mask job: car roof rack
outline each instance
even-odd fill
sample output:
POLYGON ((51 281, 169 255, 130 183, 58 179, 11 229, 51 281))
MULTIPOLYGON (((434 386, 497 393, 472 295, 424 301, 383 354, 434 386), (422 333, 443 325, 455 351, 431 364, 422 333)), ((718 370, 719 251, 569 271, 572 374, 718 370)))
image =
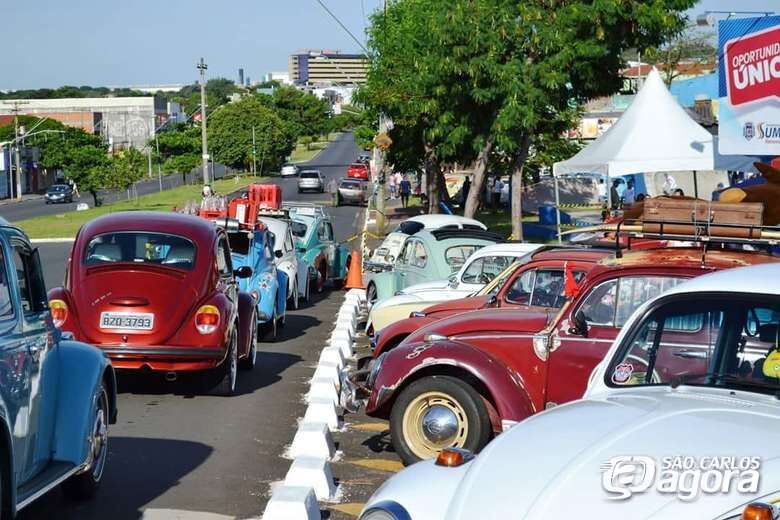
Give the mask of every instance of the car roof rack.
POLYGON ((257 215, 260 217, 285 218, 289 217, 289 208, 281 207, 283 208, 262 207, 257 208, 257 215))
POLYGON ((502 243, 506 241, 506 239, 497 233, 479 229, 446 229, 426 230, 424 229, 420 231, 427 231, 438 241, 456 238, 468 238, 490 240, 502 243))
POLYGON ((326 217, 329 216, 324 206, 319 204, 304 202, 282 202, 282 209, 286 209, 290 213, 296 213, 301 215, 326 217))

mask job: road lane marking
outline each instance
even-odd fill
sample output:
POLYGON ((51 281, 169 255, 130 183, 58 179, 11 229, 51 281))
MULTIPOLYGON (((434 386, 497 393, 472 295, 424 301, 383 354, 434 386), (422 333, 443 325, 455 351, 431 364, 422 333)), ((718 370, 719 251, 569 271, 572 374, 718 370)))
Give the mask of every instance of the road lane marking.
POLYGON ((148 508, 143 511, 142 520, 233 520, 237 517, 212 513, 171 509, 156 509, 148 508))
POLYGON ((365 503, 343 503, 345 504, 332 505, 328 507, 333 510, 334 510, 353 516, 357 517, 360 513, 365 505, 365 503))
POLYGON ((404 466, 400 461, 389 459, 346 459, 344 462, 364 468, 387 472, 396 473, 402 470, 404 466))
POLYGON ((350 424, 351 428, 361 431, 370 432, 375 432, 380 433, 389 430, 389 426, 388 423, 380 422, 371 422, 367 423, 358 423, 350 424))

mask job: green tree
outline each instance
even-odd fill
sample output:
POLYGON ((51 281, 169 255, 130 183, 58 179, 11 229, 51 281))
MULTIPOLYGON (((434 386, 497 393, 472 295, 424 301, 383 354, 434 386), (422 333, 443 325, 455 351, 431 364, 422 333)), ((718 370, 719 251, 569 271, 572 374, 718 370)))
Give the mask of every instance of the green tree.
POLYGON ((668 87, 681 74, 677 67, 682 64, 696 65, 709 64, 715 64, 717 60, 717 49, 714 43, 714 34, 709 31, 702 31, 695 26, 688 26, 685 30, 681 31, 667 42, 660 46, 647 48, 643 56, 648 62, 658 65, 668 87))
MULTIPOLYGON (((587 99, 616 92, 621 86, 622 52, 631 47, 642 49, 661 44, 684 25, 684 13, 696 0, 656 0, 649 2, 621 0, 551 2, 544 0, 517 2, 513 0, 409 0, 390 4, 386 11, 375 14, 368 34, 372 60, 367 83, 358 96, 366 105, 386 112, 394 121, 392 150, 402 142, 420 151, 428 178, 432 211, 438 203, 442 162, 474 163, 476 173, 484 173, 493 157, 501 157, 511 164, 513 194, 512 217, 514 238, 521 238, 521 193, 524 171, 539 136, 559 135, 576 118, 578 105, 587 99), (422 144, 413 143, 417 135, 422 144)), ((472 189, 466 211, 473 210, 479 190, 472 189)), ((474 187, 481 185, 475 177, 474 187)))
POLYGON ((148 159, 143 153, 133 147, 117 152, 111 157, 109 171, 103 187, 108 188, 128 189, 135 183, 142 179, 148 168, 147 163, 148 159))
POLYGON ((111 170, 111 164, 105 149, 99 146, 86 145, 73 148, 68 154, 67 161, 64 166, 66 175, 75 182, 79 189, 90 193, 93 197, 95 207, 100 206, 101 202, 98 196, 98 191, 110 184, 111 170))
POLYGON ((216 159, 230 166, 238 168, 248 168, 252 161, 252 128, 255 130, 257 160, 261 174, 264 169, 277 168, 293 149, 295 141, 294 135, 280 117, 254 97, 248 96, 237 102, 228 104, 216 111, 210 119, 208 127, 210 149, 216 159))
POLYGON ((314 138, 327 132, 329 127, 330 106, 328 102, 318 98, 314 95, 300 90, 291 86, 277 87, 273 92, 273 106, 281 119, 291 125, 292 131, 296 137, 309 136, 314 138))

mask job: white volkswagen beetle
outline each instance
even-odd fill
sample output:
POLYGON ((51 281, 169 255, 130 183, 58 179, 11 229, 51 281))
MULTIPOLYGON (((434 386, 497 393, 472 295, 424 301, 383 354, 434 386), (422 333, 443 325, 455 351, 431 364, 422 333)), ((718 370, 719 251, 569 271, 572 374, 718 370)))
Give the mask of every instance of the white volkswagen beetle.
POLYGON ((477 458, 461 450, 444 450, 438 459, 415 464, 391 478, 371 498, 360 518, 364 520, 437 519, 556 519, 560 518, 703 519, 738 519, 747 505, 758 500, 768 505, 751 507, 765 514, 746 518, 777 519, 780 491, 780 264, 768 264, 709 274, 680 285, 639 308, 625 326, 602 364, 595 370, 584 398, 533 416, 495 439, 477 458))
POLYGON ((409 317, 411 312, 420 311, 436 303, 468 296, 480 290, 507 267, 517 260, 527 261, 532 253, 541 248, 543 244, 521 243, 501 243, 483 247, 471 254, 459 270, 446 279, 436 280, 412 285, 401 290, 399 294, 380 301, 372 306, 367 322, 367 330, 378 331, 396 321, 409 317))
POLYGON ((261 220, 275 236, 274 245, 275 263, 277 268, 285 272, 288 278, 288 285, 287 296, 289 304, 294 309, 298 309, 300 298, 307 302, 309 298, 309 273, 310 267, 302 260, 297 257, 294 243, 289 222, 285 220, 274 218, 262 217, 261 220))

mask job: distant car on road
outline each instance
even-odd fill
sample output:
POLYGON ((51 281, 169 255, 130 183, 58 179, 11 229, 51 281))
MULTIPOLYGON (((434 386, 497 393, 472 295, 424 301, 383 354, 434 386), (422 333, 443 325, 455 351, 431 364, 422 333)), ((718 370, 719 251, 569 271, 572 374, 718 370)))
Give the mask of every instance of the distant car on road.
POLYGON ((338 188, 337 199, 337 205, 352 204, 364 205, 367 201, 368 182, 361 180, 344 178, 340 180, 338 188))
POLYGON ((115 374, 110 362, 100 351, 89 345, 71 340, 55 328, 52 317, 60 308, 48 305, 39 255, 22 232, 0 219, 0 343, 0 427, 3 433, 0 451, 2 518, 7 519, 61 482, 65 494, 71 498, 84 499, 94 495, 101 482, 108 456, 108 425, 116 422, 117 415, 115 374))
POLYGON ((370 155, 366 154, 360 154, 356 162, 361 163, 367 164, 370 163, 371 157, 370 159, 370 155))
POLYGON ((74 192, 72 186, 65 184, 54 184, 47 189, 44 198, 46 204, 55 203, 71 203, 73 200, 73 196, 74 192))
POLYGON ((346 178, 351 178, 365 180, 369 180, 369 169, 367 164, 358 162, 350 164, 347 170, 346 178))
POLYGON ((305 191, 316 191, 322 193, 324 192, 325 185, 324 180, 319 170, 304 170, 299 173, 298 180, 298 193, 301 193, 305 191))
POLYGON ((291 164, 285 164, 282 168, 280 174, 282 177, 286 177, 297 176, 299 171, 298 166, 291 164))
POLYGON ((253 269, 245 265, 234 271, 226 231, 201 217, 170 212, 113 212, 93 219, 81 228, 75 241, 67 267, 65 286, 49 290, 50 307, 58 309, 54 323, 77 339, 93 344, 102 349, 118 369, 149 370, 164 374, 167 380, 176 379, 180 373, 200 372, 205 388, 223 395, 235 394, 238 366, 253 368, 256 354, 256 310, 253 296, 238 290, 237 278, 250 278, 253 269))

